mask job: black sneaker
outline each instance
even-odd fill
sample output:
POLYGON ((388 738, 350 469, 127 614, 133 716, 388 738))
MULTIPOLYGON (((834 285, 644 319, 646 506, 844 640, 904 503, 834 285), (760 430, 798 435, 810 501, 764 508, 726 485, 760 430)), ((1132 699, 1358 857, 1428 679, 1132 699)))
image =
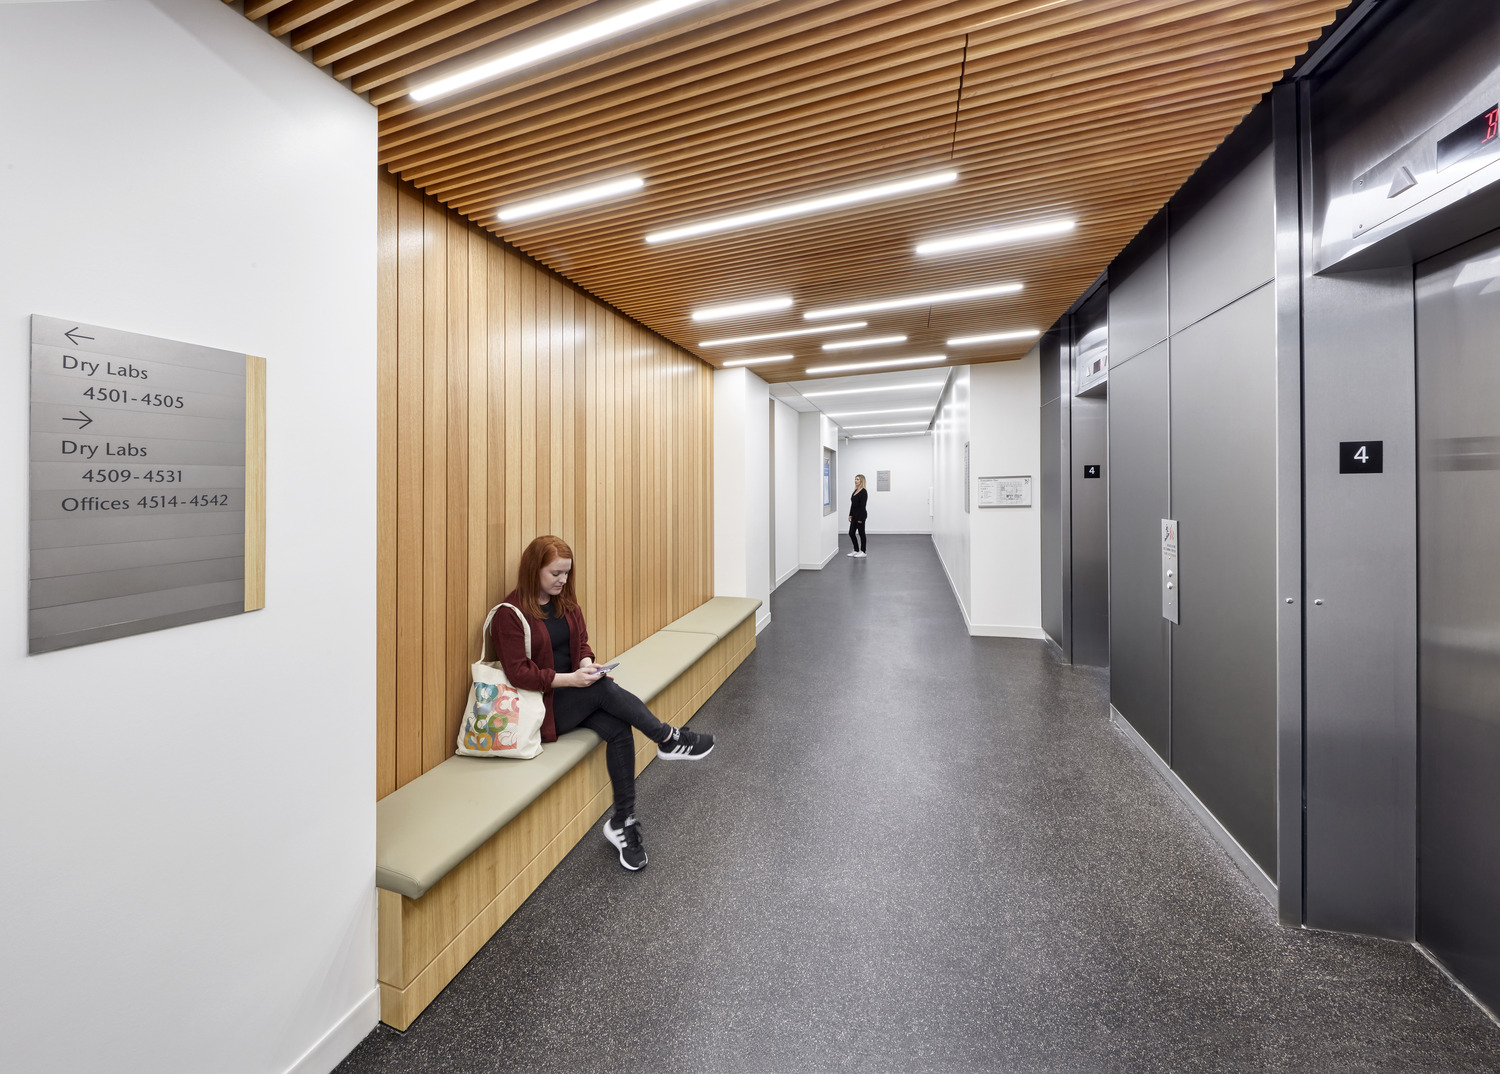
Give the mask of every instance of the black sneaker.
POLYGON ((641 841, 641 828, 635 817, 631 815, 622 826, 617 826, 612 818, 604 824, 603 833, 608 841, 619 850, 621 865, 628 870, 637 871, 646 866, 648 860, 641 841))
POLYGON ((674 728, 673 737, 658 745, 658 758, 696 760, 707 756, 714 748, 714 738, 712 734, 694 732, 685 728, 674 728))

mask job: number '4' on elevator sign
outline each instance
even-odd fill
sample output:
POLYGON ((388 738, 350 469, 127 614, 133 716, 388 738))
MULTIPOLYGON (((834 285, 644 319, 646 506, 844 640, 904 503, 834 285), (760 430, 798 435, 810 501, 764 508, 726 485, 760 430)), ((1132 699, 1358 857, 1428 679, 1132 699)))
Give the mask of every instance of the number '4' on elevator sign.
POLYGON ((1368 441, 1340 442, 1339 469, 1340 474, 1361 473, 1383 473, 1383 440, 1368 441))

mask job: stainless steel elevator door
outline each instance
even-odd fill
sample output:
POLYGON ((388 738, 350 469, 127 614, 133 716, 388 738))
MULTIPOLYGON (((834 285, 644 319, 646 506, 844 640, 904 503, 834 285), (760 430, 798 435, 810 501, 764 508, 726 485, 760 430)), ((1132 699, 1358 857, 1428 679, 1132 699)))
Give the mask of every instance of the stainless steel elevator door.
POLYGON ((1416 276, 1418 435, 1419 802, 1418 939, 1492 1008, 1500 1007, 1500 232, 1494 232, 1418 265, 1416 276))

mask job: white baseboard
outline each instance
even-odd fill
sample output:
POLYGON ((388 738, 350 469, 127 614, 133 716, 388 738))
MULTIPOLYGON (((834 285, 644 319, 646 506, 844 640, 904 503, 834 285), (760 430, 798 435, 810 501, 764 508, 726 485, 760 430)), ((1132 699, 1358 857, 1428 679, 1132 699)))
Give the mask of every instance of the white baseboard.
POLYGON ((801 569, 800 565, 793 567, 776 579, 775 583, 772 587, 773 591, 778 588, 796 574, 801 569))
POLYGON ((1110 704, 1110 723, 1143 755, 1157 773, 1204 826, 1225 851, 1233 862, 1275 909, 1278 902, 1276 885, 1215 816, 1118 710, 1110 704))
POLYGON ((757 610, 756 631, 757 636, 771 623, 771 615, 767 607, 764 603, 761 608, 757 610))
POLYGON ((982 637, 1018 638, 1038 640, 1046 640, 1046 633, 1039 627, 996 624, 983 624, 968 622, 966 618, 969 636, 982 637))
POLYGON ((803 563, 799 564, 799 570, 822 570, 838 553, 838 549, 836 546, 835 549, 826 555, 822 561, 817 563, 803 563))
POLYGON ((378 1024, 380 1011, 378 986, 361 1000, 315 1044, 288 1068, 286 1074, 330 1074, 378 1024))
POLYGON ((888 535, 931 535, 932 529, 906 530, 883 530, 867 529, 866 533, 873 536, 888 535))

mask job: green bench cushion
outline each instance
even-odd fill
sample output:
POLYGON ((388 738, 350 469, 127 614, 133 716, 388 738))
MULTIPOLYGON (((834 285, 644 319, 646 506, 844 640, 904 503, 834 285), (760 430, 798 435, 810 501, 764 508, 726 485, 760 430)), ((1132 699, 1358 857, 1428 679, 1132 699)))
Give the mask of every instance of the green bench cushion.
POLYGON ((726 637, 746 619, 754 615, 762 603, 759 599, 721 596, 713 598, 696 609, 666 626, 665 630, 676 632, 693 632, 713 634, 719 639, 726 637))
POLYGON ((617 684, 649 703, 718 643, 719 639, 714 633, 660 632, 655 633, 622 653, 608 658, 608 662, 619 661, 621 665, 609 674, 617 684))
POLYGON ((454 756, 377 802, 377 887, 417 899, 508 823, 601 742, 595 732, 579 728, 546 745, 540 756, 527 760, 454 756))

